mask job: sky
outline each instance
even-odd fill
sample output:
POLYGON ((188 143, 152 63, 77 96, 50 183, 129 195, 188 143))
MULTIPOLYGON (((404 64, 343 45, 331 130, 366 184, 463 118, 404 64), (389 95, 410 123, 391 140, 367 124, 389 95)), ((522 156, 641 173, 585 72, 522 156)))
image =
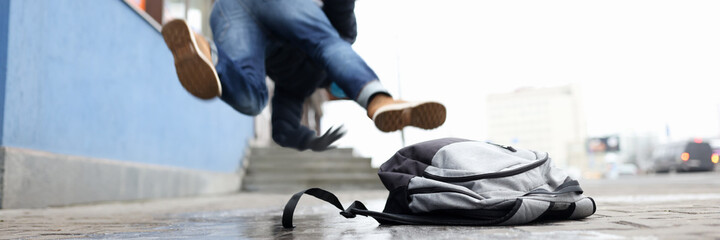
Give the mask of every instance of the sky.
MULTIPOLYGON (((720 13, 720 1, 499 1, 453 0, 436 1, 422 0, 357 0, 356 7, 359 34, 354 48, 378 75, 380 80, 393 95, 408 100, 436 100, 446 105, 448 112, 446 124, 431 131, 408 128, 404 131, 405 145, 442 137, 456 137, 480 140, 486 139, 485 100, 488 94, 511 92, 519 87, 549 87, 575 84, 581 87, 588 137, 615 134, 657 135, 665 137, 667 125, 672 139, 720 136, 720 13)), ((350 100, 325 103, 324 128, 344 124, 349 133, 337 143, 341 147, 353 147, 359 155, 371 157, 376 166, 388 159, 396 151, 403 146, 401 133, 382 133, 374 127, 362 108, 350 100)))

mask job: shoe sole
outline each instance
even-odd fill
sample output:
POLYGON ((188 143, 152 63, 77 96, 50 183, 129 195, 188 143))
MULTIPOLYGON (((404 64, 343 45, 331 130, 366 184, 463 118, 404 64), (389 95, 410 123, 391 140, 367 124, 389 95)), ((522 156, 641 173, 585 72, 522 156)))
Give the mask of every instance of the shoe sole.
POLYGON ((374 123, 378 129, 384 132, 391 132, 399 130, 407 126, 412 126, 424 129, 433 129, 439 127, 445 122, 446 116, 446 109, 442 104, 435 102, 423 102, 421 103, 411 103, 392 105, 385 108, 386 109, 380 108, 373 118, 374 123))
POLYGON ((164 25, 162 29, 162 35, 167 45, 174 57, 176 72, 181 85, 192 95, 201 99, 211 99, 221 95, 221 87, 219 79, 212 63, 207 59, 201 55, 194 35, 184 20, 173 20, 164 25))

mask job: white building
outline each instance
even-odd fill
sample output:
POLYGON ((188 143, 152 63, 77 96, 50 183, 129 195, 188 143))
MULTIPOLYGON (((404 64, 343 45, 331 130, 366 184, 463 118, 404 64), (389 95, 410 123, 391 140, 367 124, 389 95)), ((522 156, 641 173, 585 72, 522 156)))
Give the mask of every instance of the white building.
POLYGON ((548 152, 555 163, 559 167, 575 169, 577 174, 587 169, 585 145, 586 135, 585 117, 582 111, 580 92, 578 86, 570 86, 547 88, 523 88, 510 93, 496 94, 489 95, 487 99, 487 109, 488 137, 490 141, 519 147, 548 152))

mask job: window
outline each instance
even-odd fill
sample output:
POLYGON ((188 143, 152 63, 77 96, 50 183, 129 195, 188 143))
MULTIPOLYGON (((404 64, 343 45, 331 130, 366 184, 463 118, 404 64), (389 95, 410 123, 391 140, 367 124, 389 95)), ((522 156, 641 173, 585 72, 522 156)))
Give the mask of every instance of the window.
POLYGON ((209 24, 210 12, 211 12, 214 1, 210 0, 164 0, 164 5, 162 17, 162 23, 178 18, 185 19, 190 27, 196 32, 200 33, 208 38, 212 39, 212 33, 209 24))

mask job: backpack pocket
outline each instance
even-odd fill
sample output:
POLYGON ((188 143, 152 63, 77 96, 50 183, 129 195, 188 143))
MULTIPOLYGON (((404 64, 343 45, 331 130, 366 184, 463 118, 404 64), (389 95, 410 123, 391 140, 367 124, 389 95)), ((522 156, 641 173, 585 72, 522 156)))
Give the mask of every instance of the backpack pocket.
POLYGON ((488 199, 480 194, 462 186, 421 177, 416 177, 411 179, 406 192, 407 196, 409 209, 414 213, 426 213, 442 211, 454 209, 455 210, 473 210, 477 209, 496 210, 504 210, 508 207, 506 204, 506 199, 488 199))

